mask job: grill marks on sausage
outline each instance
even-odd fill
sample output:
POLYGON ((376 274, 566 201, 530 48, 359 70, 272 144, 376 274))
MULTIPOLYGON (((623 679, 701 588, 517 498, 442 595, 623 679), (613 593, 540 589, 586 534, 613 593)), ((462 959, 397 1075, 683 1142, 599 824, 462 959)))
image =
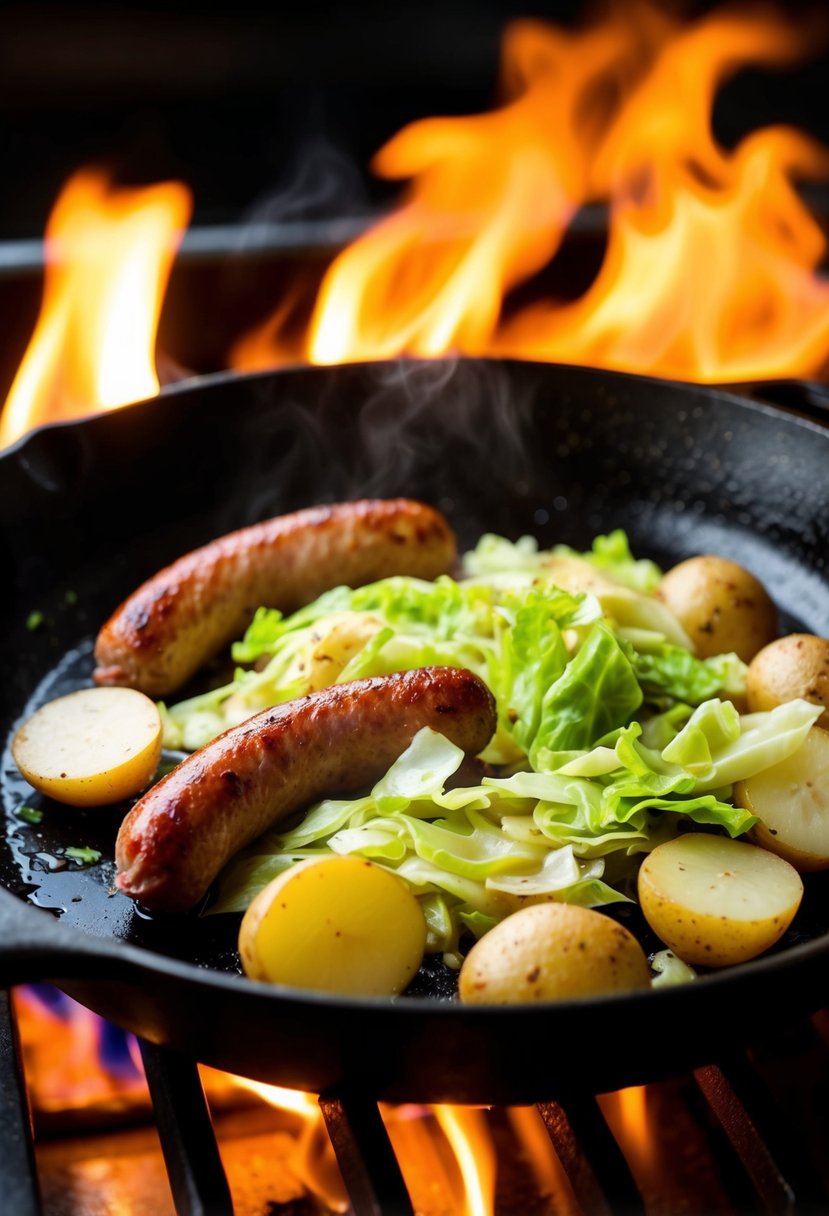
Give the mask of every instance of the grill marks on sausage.
POLYGON ((276 823, 322 797, 355 792, 378 781, 423 726, 438 730, 471 756, 483 750, 496 728, 496 712, 492 695, 478 676, 458 668, 426 668, 341 684, 262 713, 229 730, 182 762, 135 805, 123 822, 116 845, 117 886, 152 911, 184 912, 198 904, 229 857, 276 823))
POLYGON ((96 642, 96 683, 134 686, 154 697, 165 697, 190 679, 204 662, 245 630, 256 608, 263 604, 290 613, 337 584, 356 586, 400 573, 430 579, 453 568, 457 554, 455 536, 443 516, 428 505, 407 499, 367 500, 302 510, 236 531, 186 555, 143 584, 116 611, 101 629, 96 642))

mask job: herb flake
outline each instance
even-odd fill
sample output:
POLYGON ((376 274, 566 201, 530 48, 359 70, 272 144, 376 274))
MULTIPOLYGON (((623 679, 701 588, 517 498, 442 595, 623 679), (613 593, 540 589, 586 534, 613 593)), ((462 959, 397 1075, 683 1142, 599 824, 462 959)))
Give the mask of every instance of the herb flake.
POLYGON ((43 811, 37 809, 22 803, 15 811, 16 817, 30 824, 35 825, 39 824, 43 818, 43 811))
POLYGON ((64 851, 64 856, 73 859, 82 863, 92 864, 100 860, 101 855, 100 851, 87 847, 67 847, 64 851))

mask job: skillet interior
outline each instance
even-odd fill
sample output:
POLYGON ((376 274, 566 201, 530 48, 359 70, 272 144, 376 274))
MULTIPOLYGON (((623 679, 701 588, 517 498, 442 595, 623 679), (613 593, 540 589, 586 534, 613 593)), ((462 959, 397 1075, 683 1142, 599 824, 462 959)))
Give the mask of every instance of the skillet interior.
MULTIPOLYGON (((2 604, 2 737, 37 703, 89 678, 91 637, 115 605, 142 579, 187 549, 231 528, 311 503, 371 495, 412 494, 445 510, 466 547, 486 530, 585 547, 598 532, 624 526, 635 552, 667 565, 699 550, 735 557, 761 577, 778 601, 783 631, 795 626, 828 635, 829 432, 797 417, 705 389, 550 365, 461 362, 299 370, 252 377, 219 377, 111 415, 45 429, 0 459, 0 556, 13 584, 2 604), (37 630, 25 627, 31 611, 44 615, 37 630)), ((641 1037, 658 1007, 696 1030, 690 1040, 656 1056, 637 1047, 620 1060, 618 1050, 577 1064, 596 1073, 593 1089, 610 1088, 663 1072, 709 1049, 699 1020, 717 1017, 730 1001, 782 968, 799 967, 799 979, 763 1007, 766 1018, 821 1005, 829 996, 816 979, 829 913, 826 883, 818 875, 788 941, 766 960, 700 982, 678 1002, 675 993, 568 1006, 538 1011, 469 1011, 438 1003, 446 988, 438 968, 420 979, 423 998, 376 1004, 369 1015, 358 1003, 316 998, 300 1011, 289 996, 215 974, 236 969, 236 918, 147 920, 113 889, 112 843, 122 811, 78 812, 41 801, 19 780, 7 751, 2 768, 7 838, 0 847, 0 882, 22 898, 52 909, 76 933, 144 946, 151 969, 159 956, 186 962, 153 975, 151 998, 115 984, 82 985, 76 992, 93 1007, 151 1038, 193 1048, 193 1025, 209 992, 211 1019, 196 1049, 200 1058, 266 1078, 322 1090, 352 1072, 345 1026, 375 1018, 378 1036, 411 1041, 405 1060, 378 1072, 361 1060, 361 1079, 385 1096, 509 1102, 551 1095, 549 1071, 566 1084, 573 1066, 557 1060, 540 1083, 532 1033, 518 1055, 493 1051, 492 1037, 528 1032, 587 1043, 604 1018, 620 1018, 641 1037), (299 1036, 290 1053, 255 1050, 238 1037, 259 1022, 299 1036), (69 844, 99 848, 102 862, 84 869, 60 856, 69 844), (14 814, 22 801, 46 810, 41 825, 29 827, 14 814), (441 1025, 448 1056, 435 1051, 433 1032, 441 1025)))

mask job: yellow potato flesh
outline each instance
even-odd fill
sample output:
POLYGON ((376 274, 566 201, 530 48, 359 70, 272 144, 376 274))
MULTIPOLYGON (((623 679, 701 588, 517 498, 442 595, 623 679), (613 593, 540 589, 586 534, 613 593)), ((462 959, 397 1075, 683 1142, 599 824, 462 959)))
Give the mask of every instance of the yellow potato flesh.
POLYGON ((707 834, 690 833, 659 846, 641 863, 637 889, 642 910, 653 930, 672 951, 688 964, 720 968, 749 960, 775 945, 790 924, 802 899, 803 887, 797 871, 785 860, 751 844, 707 834))
POLYGON ((243 917, 238 943, 245 972, 252 978, 301 988, 355 995, 393 995, 402 991, 416 974, 422 960, 426 939, 426 923, 419 903, 403 880, 369 861, 352 856, 334 856, 300 862, 273 880, 255 899, 243 917))
POLYGON ((512 1004, 575 999, 649 987, 650 971, 642 948, 629 931, 602 913, 572 905, 547 903, 528 906, 504 919, 474 945, 464 961, 459 978, 459 995, 468 1004, 512 1004))
POLYGON ((383 620, 377 614, 348 612, 333 618, 333 623, 324 635, 316 641, 309 660, 308 692, 317 691, 334 684, 347 664, 383 627, 383 620))
POLYGON ((157 706, 143 693, 127 688, 92 688, 78 691, 45 704, 16 732, 12 745, 13 758, 23 776, 35 789, 60 802, 79 807, 101 806, 120 801, 138 793, 150 782, 158 766, 162 742, 162 724, 157 706))
POLYGON ((784 858, 802 872, 829 868, 829 732, 814 725, 799 749, 780 763, 735 786, 735 800, 759 818, 760 822, 751 829, 750 838, 757 844, 784 858))

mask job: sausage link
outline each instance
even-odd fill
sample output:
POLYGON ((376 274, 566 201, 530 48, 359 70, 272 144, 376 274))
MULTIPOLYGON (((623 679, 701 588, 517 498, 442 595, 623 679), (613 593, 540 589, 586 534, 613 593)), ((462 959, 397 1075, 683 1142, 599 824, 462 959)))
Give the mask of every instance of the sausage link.
POLYGON ((259 605, 292 612, 336 585, 357 586, 400 573, 428 579, 451 570, 456 558, 455 536, 443 516, 431 507, 409 499, 366 500, 307 509, 237 530, 185 555, 144 583, 120 606, 101 629, 96 640, 94 681, 99 684, 132 686, 155 698, 168 696, 192 677, 205 661, 243 633, 259 605))
POLYGON ((484 749, 496 728, 495 700, 484 683, 471 672, 457 668, 433 667, 339 684, 263 712, 222 734, 186 759, 141 798, 123 820, 116 843, 117 886, 151 911, 183 912, 198 904, 229 857, 277 822, 325 796, 354 792, 379 780, 422 727, 433 727, 471 756, 484 749))

